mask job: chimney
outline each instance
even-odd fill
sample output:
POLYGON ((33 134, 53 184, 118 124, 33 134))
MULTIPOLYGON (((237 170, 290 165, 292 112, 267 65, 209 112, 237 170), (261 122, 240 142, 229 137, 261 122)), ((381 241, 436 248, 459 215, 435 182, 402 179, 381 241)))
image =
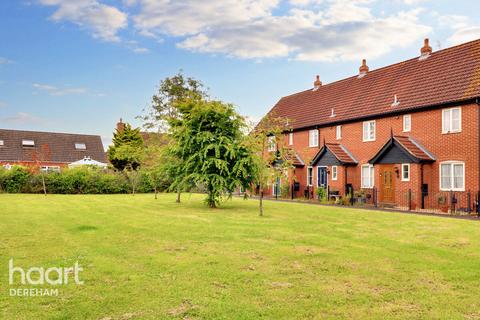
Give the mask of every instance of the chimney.
POLYGON ((369 69, 369 68, 366 63, 366 59, 363 59, 362 62, 362 64, 359 69, 359 78, 361 78, 363 77, 368 73, 369 69))
POLYGON ((119 122, 117 124, 116 128, 119 133, 124 131, 125 127, 125 123, 122 122, 122 118, 120 118, 119 122))
POLYGON ((426 57, 432 53, 432 47, 429 46, 429 39, 427 38, 425 39, 424 40, 424 45, 421 49, 421 57, 426 57))
POLYGON ((318 74, 316 77, 316 80, 314 82, 314 91, 318 89, 322 84, 322 81, 321 83, 320 78, 318 74))

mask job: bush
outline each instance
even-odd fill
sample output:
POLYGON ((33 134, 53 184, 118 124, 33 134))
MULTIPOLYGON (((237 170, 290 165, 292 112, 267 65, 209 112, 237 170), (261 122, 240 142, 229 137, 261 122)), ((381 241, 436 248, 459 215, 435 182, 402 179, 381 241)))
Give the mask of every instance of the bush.
MULTIPOLYGON (((54 194, 110 194, 131 193, 131 186, 126 176, 123 172, 119 172, 84 166, 70 169, 63 169, 61 173, 48 173, 44 174, 47 193, 54 194)), ((10 170, 0 169, 0 192, 17 193, 21 192, 30 193, 43 193, 42 177, 40 173, 31 174, 25 167, 14 167, 10 170)), ((153 184, 150 175, 140 170, 138 184, 136 188, 138 193, 146 193, 153 192, 153 184)))
POLYGON ((14 166, 9 170, 5 170, 7 169, 2 168, 0 172, 0 189, 5 192, 12 193, 18 193, 23 191, 26 187, 29 180, 31 174, 26 168, 19 166, 14 166))

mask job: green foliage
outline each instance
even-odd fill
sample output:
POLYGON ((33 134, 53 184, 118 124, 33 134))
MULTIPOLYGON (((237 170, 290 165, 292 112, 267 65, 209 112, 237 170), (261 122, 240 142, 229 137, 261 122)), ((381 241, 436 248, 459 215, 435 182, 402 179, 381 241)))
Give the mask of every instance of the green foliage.
POLYGON ((181 71, 172 77, 168 77, 161 81, 157 93, 152 96, 151 104, 144 116, 139 117, 143 122, 144 127, 148 129, 155 129, 159 132, 163 132, 167 131, 169 126, 168 119, 175 118, 181 118, 181 113, 177 105, 190 100, 199 101, 207 98, 207 94, 202 83, 200 81, 190 77, 185 77, 181 71))
POLYGON ((316 192, 318 199, 322 202, 328 201, 327 200, 327 192, 326 188, 320 187, 319 186, 316 190, 316 192))
MULTIPOLYGON (((132 192, 132 186, 127 177, 123 172, 118 172, 100 169, 95 167, 84 166, 70 169, 65 169, 60 173, 54 173, 44 174, 46 189, 49 194, 116 194, 132 192)), ((42 177, 41 173, 32 174, 25 167, 14 167, 10 170, 0 169, 0 190, 9 193, 43 193, 42 177)), ((142 193, 152 192, 154 188, 151 177, 148 172, 139 169, 137 178, 136 191, 142 193)), ((166 190, 166 186, 161 186, 156 189, 161 192, 166 190)))
POLYGON ((202 185, 206 190, 208 195, 206 202, 211 207, 218 206, 224 196, 230 196, 234 189, 241 186, 247 189, 253 181, 254 161, 244 139, 242 131, 245 127, 244 119, 236 113, 233 106, 219 101, 203 101, 192 100, 178 105, 183 118, 170 118, 169 123, 171 127, 172 141, 168 149, 169 156, 179 160, 169 169, 174 180, 171 187, 173 191, 188 184, 202 185))
POLYGON ((132 128, 130 124, 126 123, 122 129, 117 129, 112 140, 113 145, 109 147, 107 153, 110 161, 116 170, 122 171, 127 168, 128 169, 135 170, 139 167, 142 160, 143 148, 144 143, 139 128, 132 128))
POLYGON ((2 167, 0 171, 0 190, 10 193, 17 193, 22 192, 27 185, 30 177, 30 172, 26 168, 19 166, 14 166, 9 170, 7 170, 2 167))
POLYGON ((281 186, 281 197, 284 198, 288 198, 288 197, 290 193, 291 186, 287 183, 283 183, 281 186))

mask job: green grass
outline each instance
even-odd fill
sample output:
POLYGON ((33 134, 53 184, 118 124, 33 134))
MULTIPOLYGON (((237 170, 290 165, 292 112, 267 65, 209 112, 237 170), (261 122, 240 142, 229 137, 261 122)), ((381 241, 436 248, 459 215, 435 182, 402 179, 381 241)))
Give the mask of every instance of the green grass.
POLYGON ((315 206, 303 204, 266 202, 266 217, 257 217, 257 201, 236 199, 228 202, 220 209, 207 209, 202 202, 203 196, 185 195, 183 204, 175 204, 173 195, 161 195, 157 201, 150 195, 80 196, 0 195, 0 318, 7 319, 241 319, 409 318, 480 319, 480 226, 478 222, 444 218, 315 206), (9 297, 8 261, 14 257, 16 267, 70 267, 77 261, 85 270, 80 275, 85 284, 59 286, 59 297, 9 297))

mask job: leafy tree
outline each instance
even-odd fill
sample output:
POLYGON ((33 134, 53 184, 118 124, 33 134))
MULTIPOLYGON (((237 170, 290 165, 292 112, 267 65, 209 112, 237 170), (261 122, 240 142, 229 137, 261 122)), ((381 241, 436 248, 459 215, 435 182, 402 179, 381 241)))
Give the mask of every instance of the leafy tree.
POLYGON ((140 174, 140 166, 145 156, 145 150, 143 146, 140 146, 128 144, 125 144, 115 147, 113 157, 116 159, 120 159, 124 162, 123 171, 130 184, 133 195, 135 195, 137 186, 138 186, 140 174))
POLYGON ((45 171, 41 169, 41 164, 45 162, 51 161, 51 152, 50 148, 48 144, 42 144, 38 150, 37 149, 32 151, 31 157, 34 164, 35 171, 36 170, 40 172, 40 174, 42 182, 43 192, 45 196, 47 195, 47 191, 45 179, 45 171))
POLYGON ((292 160, 294 155, 292 150, 285 146, 283 133, 289 129, 289 119, 278 117, 272 114, 267 114, 252 131, 249 136, 248 140, 249 149, 255 162, 253 175, 255 184, 259 190, 259 215, 263 217, 263 200, 264 196, 263 191, 268 184, 274 182, 279 178, 287 179, 289 170, 292 168, 292 160))
POLYGON ((132 128, 130 124, 125 123, 123 127, 117 128, 112 141, 113 145, 109 147, 108 151, 107 151, 109 159, 115 169, 122 171, 126 169, 135 170, 140 166, 141 161, 140 157, 144 147, 144 143, 139 128, 132 128))
POLYGON ((188 100, 194 100, 196 101, 206 99, 208 95, 202 82, 193 78, 184 76, 181 70, 175 75, 166 78, 160 82, 157 93, 153 95, 150 106, 145 110, 146 114, 139 117, 143 122, 143 126, 149 130, 155 129, 159 132, 167 132, 169 127, 168 123, 168 119, 181 117, 181 113, 177 105, 188 100))
POLYGON ((169 187, 173 180, 169 174, 169 167, 173 160, 168 154, 167 149, 168 139, 166 135, 158 134, 154 134, 148 140, 144 159, 142 163, 142 167, 150 177, 154 189, 155 199, 157 199, 158 190, 165 190, 169 187))
POLYGON ((247 188, 253 181, 252 171, 255 164, 252 158, 242 132, 245 127, 244 119, 236 113, 232 105, 216 101, 189 100, 178 105, 179 110, 182 114, 181 118, 169 118, 173 140, 168 151, 176 158, 181 160, 175 168, 176 176, 171 188, 184 187, 190 183, 202 186, 206 189, 208 195, 206 201, 209 207, 213 208, 217 207, 225 196, 230 196, 235 189, 240 186, 247 188))

